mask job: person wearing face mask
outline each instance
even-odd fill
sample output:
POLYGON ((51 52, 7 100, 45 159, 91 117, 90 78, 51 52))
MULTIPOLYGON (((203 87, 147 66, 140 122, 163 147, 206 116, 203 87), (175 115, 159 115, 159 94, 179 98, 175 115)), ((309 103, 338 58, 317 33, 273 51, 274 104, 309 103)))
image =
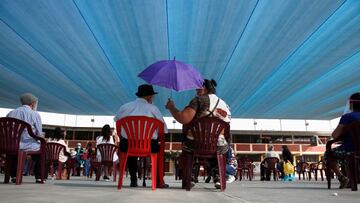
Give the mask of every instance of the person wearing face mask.
MULTIPOLYGON (((42 125, 41 118, 38 112, 36 111, 37 109, 38 98, 30 93, 26 93, 20 96, 21 106, 11 111, 7 115, 7 117, 10 117, 25 121, 30 124, 35 135, 40 136, 38 137, 43 137, 42 129, 42 125)), ((26 151, 36 151, 40 150, 40 143, 31 137, 25 128, 21 136, 20 144, 19 149, 26 151)), ((34 172, 36 183, 42 183, 40 176, 41 169, 40 164, 40 155, 32 155, 32 159, 34 162, 34 172)), ((17 162, 15 162, 14 167, 11 172, 12 182, 16 182, 16 174, 17 162)))
POLYGON ((324 159, 328 167, 332 169, 336 174, 339 180, 340 184, 340 189, 346 188, 350 180, 340 171, 338 166, 337 161, 345 159, 348 152, 353 152, 354 148, 351 135, 349 134, 344 134, 345 129, 346 125, 348 125, 355 121, 360 121, 360 92, 351 95, 348 103, 350 112, 344 114, 341 117, 338 125, 332 134, 332 138, 336 139, 341 138, 342 144, 337 147, 332 149, 331 152, 325 152, 324 159))
MULTIPOLYGON (((156 118, 164 123, 164 133, 168 133, 168 131, 163 116, 160 111, 153 103, 154 96, 158 93, 154 91, 152 85, 144 84, 138 87, 138 92, 136 93, 137 99, 131 102, 125 104, 121 106, 114 118, 115 122, 125 117, 130 116, 144 116, 156 118)), ((137 168, 137 157, 128 157, 127 164, 129 169, 131 182, 129 187, 138 187, 137 180, 137 174, 136 176, 137 168)), ((120 137, 120 151, 125 152, 127 151, 128 144, 127 137, 126 133, 122 129, 120 137)), ((158 135, 156 131, 153 135, 151 143, 151 151, 154 153, 158 153, 160 149, 160 146, 158 142, 158 135)), ((167 183, 163 185, 158 185, 158 187, 163 188, 169 187, 167 183)))

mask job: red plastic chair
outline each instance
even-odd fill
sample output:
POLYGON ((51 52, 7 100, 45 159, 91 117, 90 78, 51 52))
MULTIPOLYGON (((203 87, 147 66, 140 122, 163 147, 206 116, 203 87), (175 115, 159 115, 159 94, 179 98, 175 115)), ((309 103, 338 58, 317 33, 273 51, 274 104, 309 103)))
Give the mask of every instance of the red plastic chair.
POLYGON ((238 160, 238 165, 236 175, 240 181, 242 180, 243 176, 244 175, 246 174, 248 179, 251 181, 253 179, 254 175, 253 173, 254 167, 252 159, 248 158, 242 158, 238 160))
POLYGON ((109 166, 113 166, 113 180, 115 183, 116 179, 116 163, 113 162, 114 153, 118 153, 118 148, 116 145, 107 143, 103 143, 105 144, 101 144, 97 145, 97 150, 99 150, 101 155, 101 161, 98 168, 96 175, 96 181, 99 181, 101 175, 101 171, 100 169, 101 165, 105 166, 105 165, 109 166))
POLYGON ((212 158, 217 158, 219 170, 221 189, 221 191, 224 191, 226 187, 225 175, 226 167, 226 155, 217 152, 217 143, 219 135, 223 132, 225 137, 229 137, 230 133, 230 125, 222 120, 218 118, 214 117, 204 117, 198 119, 194 121, 189 124, 183 126, 183 134, 186 135, 190 131, 194 138, 193 142, 194 146, 194 150, 193 153, 184 152, 182 153, 183 161, 183 167, 182 188, 190 192, 191 186, 191 179, 193 162, 194 158, 201 158, 205 159, 212 158))
MULTIPOLYGON (((164 133, 164 124, 159 120, 154 118, 143 116, 128 116, 117 121, 116 126, 118 135, 121 135, 121 130, 124 130, 128 138, 128 152, 120 152, 120 175, 118 185, 118 189, 122 188, 123 181, 123 177, 125 170, 127 159, 128 156, 151 157, 152 169, 152 190, 156 190, 157 172, 157 163, 158 155, 155 153, 151 153, 151 139, 156 130, 158 134, 160 141, 160 143, 164 133)), ((160 152, 162 149, 161 144, 160 146, 160 152)), ((163 173, 159 172, 160 176, 163 173)))
POLYGON ((45 152, 46 142, 44 138, 36 136, 33 132, 31 126, 27 123, 21 120, 7 117, 2 117, 4 118, 0 118, 0 154, 6 154, 6 165, 5 172, 4 183, 8 183, 10 178, 10 173, 12 169, 13 157, 17 155, 17 167, 16 184, 18 185, 22 183, 22 174, 23 162, 27 155, 41 154, 41 177, 42 181, 44 180, 45 162, 45 152), (24 151, 19 149, 20 139, 21 141, 21 135, 25 128, 28 131, 29 135, 36 140, 40 141, 40 151, 24 151))
POLYGON ((306 174, 308 176, 312 174, 309 173, 310 169, 310 164, 306 162, 300 161, 297 165, 298 170, 297 172, 299 176, 299 180, 301 180, 301 175, 303 176, 303 180, 307 179, 306 178, 306 174))
POLYGON ((99 168, 100 170, 100 163, 97 159, 96 154, 92 154, 90 160, 90 167, 89 178, 92 178, 93 172, 96 171, 96 173, 100 173, 99 168))
POLYGON ((64 163, 60 161, 59 160, 59 155, 62 150, 65 154, 66 149, 65 146, 58 143, 54 143, 50 142, 46 144, 46 160, 48 164, 50 171, 51 176, 53 176, 54 172, 54 170, 53 166, 56 162, 58 165, 56 179, 61 180, 61 176, 64 163))
POLYGON ((279 159, 275 157, 264 158, 264 164, 266 161, 267 167, 265 170, 266 178, 269 179, 267 178, 271 179, 270 178, 271 173, 273 173, 273 177, 274 181, 277 181, 279 178, 279 170, 277 168, 277 164, 279 164, 279 159))

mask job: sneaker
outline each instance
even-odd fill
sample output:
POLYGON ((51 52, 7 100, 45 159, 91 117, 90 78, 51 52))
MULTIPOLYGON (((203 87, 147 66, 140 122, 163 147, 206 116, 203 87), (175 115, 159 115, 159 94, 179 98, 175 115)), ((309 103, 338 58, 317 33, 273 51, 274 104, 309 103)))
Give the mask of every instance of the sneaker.
POLYGON ((105 182, 109 181, 109 177, 105 176, 103 176, 104 181, 107 181, 105 182))
POLYGON ((16 183, 16 178, 11 178, 11 182, 14 183, 16 183))
POLYGON ((215 188, 218 189, 222 188, 221 187, 221 186, 220 182, 216 182, 215 184, 215 188))
POLYGON ((227 178, 226 183, 233 183, 231 182, 235 181, 235 177, 233 175, 229 175, 227 178))
POLYGON ((205 181, 205 183, 209 183, 211 179, 211 176, 208 176, 205 181))
POLYGON ((343 176, 342 175, 340 179, 339 177, 340 185, 339 189, 342 189, 348 186, 349 180, 347 177, 343 176))
POLYGON ((37 179, 36 179, 35 183, 37 183, 44 184, 45 182, 45 180, 37 179))

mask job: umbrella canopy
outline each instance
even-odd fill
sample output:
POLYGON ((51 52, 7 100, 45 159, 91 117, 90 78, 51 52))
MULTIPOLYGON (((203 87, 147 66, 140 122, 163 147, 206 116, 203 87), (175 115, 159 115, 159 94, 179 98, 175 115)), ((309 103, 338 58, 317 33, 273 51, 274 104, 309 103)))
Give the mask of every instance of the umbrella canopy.
POLYGON ((153 63, 140 73, 138 76, 150 84, 159 86, 171 89, 177 91, 181 91, 199 88, 201 88, 204 80, 200 73, 192 66, 179 61, 174 59, 172 60, 164 60, 153 63))

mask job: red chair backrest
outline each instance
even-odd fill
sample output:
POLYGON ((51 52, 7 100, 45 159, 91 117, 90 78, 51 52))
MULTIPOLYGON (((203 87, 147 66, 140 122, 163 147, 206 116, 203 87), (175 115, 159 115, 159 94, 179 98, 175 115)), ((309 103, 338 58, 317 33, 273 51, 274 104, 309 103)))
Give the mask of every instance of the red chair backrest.
POLYGON ((253 160, 249 158, 240 158, 238 162, 238 168, 251 168, 252 166, 253 160))
POLYGON ((276 168, 276 164, 279 163, 279 159, 275 157, 268 157, 270 158, 265 158, 264 161, 267 162, 267 168, 270 170, 275 170, 276 168))
POLYGON ((59 155, 62 150, 65 151, 65 146, 61 144, 57 143, 49 142, 50 143, 46 143, 46 160, 51 162, 58 161, 59 157, 59 155))
POLYGON ((188 124, 183 126, 183 135, 188 135, 186 134, 191 133, 194 138, 194 154, 197 155, 204 156, 208 155, 212 156, 217 153, 217 143, 219 135, 223 132, 225 137, 228 138, 230 135, 230 125, 222 120, 216 117, 204 117, 197 119, 188 124))
POLYGON ((97 145, 97 151, 98 149, 101 155, 101 162, 104 163, 112 164, 113 163, 113 159, 114 153, 118 153, 117 152, 118 147, 116 145, 108 143, 105 143, 97 145))
POLYGON ((28 131, 30 135, 32 132, 31 126, 27 123, 21 120, 14 118, 7 117, 3 117, 1 118, 0 119, 0 153, 11 154, 17 154, 19 149, 19 145, 21 138, 22 133, 26 128, 28 131))
POLYGON ((133 153, 146 155, 150 153, 151 147, 151 140, 153 135, 157 130, 158 138, 163 137, 164 129, 164 124, 159 120, 155 118, 143 116, 129 116, 121 119, 116 122, 117 133, 120 137, 121 133, 121 130, 124 130, 128 138, 128 152, 129 154, 133 153))
POLYGON ((353 146, 354 147, 353 150, 355 157, 360 158, 360 121, 355 121, 345 127, 346 134, 348 132, 352 136, 353 146))

